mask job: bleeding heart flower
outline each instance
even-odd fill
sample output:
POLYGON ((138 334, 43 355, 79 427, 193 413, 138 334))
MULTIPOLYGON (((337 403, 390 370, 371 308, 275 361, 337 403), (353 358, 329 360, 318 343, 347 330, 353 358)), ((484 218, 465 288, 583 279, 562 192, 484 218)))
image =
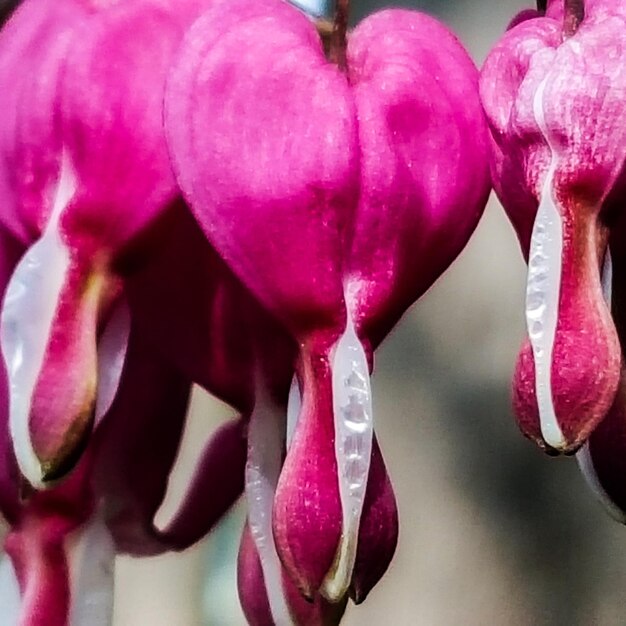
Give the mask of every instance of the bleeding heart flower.
POLYGON ((529 267, 526 297, 526 317, 529 340, 524 343, 517 364, 514 382, 514 405, 522 431, 548 452, 574 453, 585 441, 613 404, 620 374, 621 353, 615 327, 602 294, 601 276, 610 271, 609 233, 622 208, 615 203, 625 183, 622 171, 626 150, 626 127, 623 123, 626 73, 622 60, 626 46, 625 10, 622 3, 594 0, 583 2, 551 1, 544 17, 521 22, 506 34, 490 54, 482 70, 480 88, 492 135, 492 172, 495 189, 516 230, 529 267))
MULTIPOLYGON (((232 422, 219 431, 209 443, 181 508, 166 529, 156 529, 153 516, 161 503, 180 440, 191 381, 137 333, 120 296, 124 279, 143 265, 166 232, 179 201, 163 137, 161 109, 165 72, 182 30, 181 4, 134 2, 98 6, 83 2, 62 0, 58 2, 25 2, 0 36, 0 82, 9 92, 7 114, 0 126, 0 187, 2 227, 8 229, 3 255, 11 253, 9 290, 4 300, 0 336, 10 379, 10 437, 20 469, 10 453, 0 455, 0 508, 12 526, 6 541, 23 591, 20 624, 93 624, 95 619, 107 621, 112 580, 111 563, 115 550, 143 554, 185 548, 203 536, 242 491, 245 456, 244 422, 232 422), (79 533, 80 572, 70 562, 70 538, 79 533), (49 488, 41 493, 23 485, 20 470, 33 485, 49 488), (75 465, 75 471, 58 487, 55 481, 75 465), (74 612, 82 607, 87 611, 80 619, 74 612), (229 476, 216 484, 214 474, 229 476), (103 607, 96 598, 108 599, 103 607)), ((9 439, 7 413, 2 406, 0 417, 5 444, 9 439)))
MULTIPOLYGON (((250 502, 259 483, 272 496, 275 474, 279 472, 273 510, 273 533, 283 566, 302 593, 313 599, 319 592, 332 602, 342 602, 347 592, 361 600, 385 569, 395 548, 396 514, 393 492, 374 442, 369 376, 373 350, 402 315, 461 251, 479 218, 487 197, 486 139, 477 92, 477 71, 457 40, 436 21, 414 12, 389 10, 368 18, 350 36, 346 50, 334 50, 343 69, 327 61, 313 24, 291 6, 275 0, 261 4, 248 0, 216 1, 188 32, 169 80, 166 96, 166 127, 178 181, 207 237, 235 273, 269 311, 285 324, 300 345, 294 398, 301 396, 301 410, 291 409, 286 461, 255 459, 254 449, 265 450, 264 437, 249 436, 247 492, 250 502), (385 545, 372 563, 370 548, 385 545)), ((272 533, 256 530, 252 518, 249 523, 262 564, 265 558, 260 547, 272 533)))
POLYGON ((201 3, 191 0, 181 3, 150 0, 104 3, 75 0, 44 1, 26 0, 0 34, 0 86, 8 96, 0 132, 1 187, 5 201, 0 220, 28 249, 14 272, 3 306, 0 333, 10 381, 10 420, 12 437, 21 471, 35 487, 62 477, 77 461, 91 433, 99 385, 97 340, 120 293, 124 277, 147 260, 167 225, 166 216, 180 197, 171 170, 163 133, 162 102, 165 77, 175 48, 201 3))

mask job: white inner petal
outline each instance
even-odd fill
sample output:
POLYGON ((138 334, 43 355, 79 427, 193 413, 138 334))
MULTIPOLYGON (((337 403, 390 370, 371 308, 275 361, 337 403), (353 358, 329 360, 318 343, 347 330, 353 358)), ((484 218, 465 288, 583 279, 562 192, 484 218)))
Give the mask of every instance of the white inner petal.
POLYGON ((71 199, 76 189, 74 172, 64 152, 59 182, 54 199, 52 213, 42 237, 29 249, 17 265, 7 287, 0 319, 0 342, 8 373, 10 397, 9 405, 10 432, 20 470, 33 486, 43 488, 41 465, 33 448, 30 435, 29 418, 33 392, 43 361, 60 294, 70 263, 69 253, 61 238, 58 228, 60 215, 71 199))
POLYGON ((297 376, 294 373, 289 392, 287 410, 286 446, 286 449, 289 450, 297 424, 302 402, 297 376))
POLYGON ((553 188, 553 180, 557 165, 557 156, 555 147, 551 141, 546 123, 544 109, 544 92, 547 79, 544 79, 538 88, 534 98, 534 116, 539 128, 551 151, 551 162, 543 183, 542 193, 533 228, 529 256, 526 298, 526 316, 527 328, 534 356, 536 394, 542 435, 547 444, 556 449, 561 449, 566 443, 554 409, 551 380, 552 357, 558 319, 559 301, 562 269, 563 233, 562 219, 555 203, 553 188))
MULTIPOLYGON (((342 533, 335 562, 324 582, 321 592, 331 601, 338 601, 347 593, 352 577, 358 544, 358 535, 368 479, 371 458, 373 431, 373 414, 368 361, 362 345, 356 334, 351 314, 348 312, 345 332, 335 346, 332 366, 333 406, 335 425, 335 451, 337 462, 339 488, 342 510, 342 533)), ((349 298, 347 298, 349 312, 350 307, 349 298)))
POLYGON ((5 554, 0 556, 0 626, 14 626, 19 623, 21 604, 21 600, 19 586, 17 578, 12 562, 8 555, 5 554))
POLYGON ((284 418, 270 400, 265 397, 260 389, 257 393, 255 408, 251 416, 248 431, 248 455, 245 473, 245 490, 248 507, 248 523, 260 559, 268 601, 274 623, 278 626, 291 626, 293 622, 284 595, 282 579, 282 567, 277 553, 272 530, 272 510, 275 492, 282 464, 283 435, 285 428, 284 418))
POLYGON ((98 344, 98 384, 95 414, 95 424, 97 425, 102 418, 108 411, 115 397, 122 374, 127 350, 130 330, 130 311, 126 300, 122 299, 116 306, 107 324, 98 344))
POLYGON ((96 514, 93 519, 84 526, 68 548, 68 561, 70 570, 71 590, 71 602, 69 626, 109 626, 112 622, 114 590, 115 548, 111 535, 100 515, 96 514))

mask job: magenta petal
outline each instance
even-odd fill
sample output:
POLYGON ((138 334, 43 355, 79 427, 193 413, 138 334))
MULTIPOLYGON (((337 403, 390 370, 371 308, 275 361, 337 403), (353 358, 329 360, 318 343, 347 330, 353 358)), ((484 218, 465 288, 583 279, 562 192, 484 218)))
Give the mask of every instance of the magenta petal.
POLYGON ((10 381, 10 416, 11 434, 21 471, 33 485, 39 486, 59 478, 72 468, 83 449, 92 427, 96 395, 97 375, 96 331, 101 314, 115 294, 115 282, 108 277, 83 266, 69 256, 52 228, 27 251, 13 273, 3 303, 0 327, 3 355, 10 381))
POLYGON ((392 485, 377 441, 374 436, 368 482, 358 539, 358 547, 350 591, 350 595, 356 604, 363 602, 371 590, 385 573, 394 555, 398 538, 398 513, 392 485))
POLYGON ((279 556, 288 574, 305 597, 312 598, 316 595, 333 564, 338 549, 342 525, 342 513, 337 476, 337 463, 335 455, 331 373, 327 357, 316 353, 305 360, 303 373, 302 404, 298 421, 280 476, 275 495, 273 518, 274 535, 279 556))
POLYGON ((182 35, 181 27, 172 16, 176 9, 166 10, 154 2, 132 1, 102 10, 74 30, 71 51, 66 58, 57 106, 60 120, 59 133, 69 154, 79 183, 70 207, 62 219, 61 226, 71 244, 117 252, 143 230, 173 201, 177 194, 162 127, 162 95, 167 71, 182 35))
POLYGON ((66 535, 65 528, 57 529, 58 524, 64 527, 63 520, 47 519, 32 519, 28 527, 12 533, 7 537, 5 548, 14 565, 20 586, 22 605, 20 609, 20 626, 66 626, 69 612, 70 598, 69 571, 63 542, 66 535))
POLYGON ((528 184, 528 174, 525 170, 526 151, 520 137, 521 131, 528 127, 528 122, 524 119, 524 125, 518 130, 517 112, 518 108, 526 117, 532 113, 531 102, 526 102, 522 108, 515 102, 525 81, 533 58, 540 58, 543 51, 557 46, 561 38, 558 25, 551 20, 542 19, 523 23, 507 33, 503 39, 492 49, 481 71, 480 80, 480 90, 481 100, 490 126, 492 150, 491 159, 492 182, 495 190, 514 226, 526 255, 528 251, 538 200, 534 188, 528 184))
POLYGON ((221 3, 198 20, 187 35, 170 78, 166 101, 166 126, 177 177, 199 223, 220 254, 266 307, 282 319, 298 335, 317 327, 342 324, 343 293, 341 265, 343 231, 357 192, 358 180, 355 115, 346 78, 325 59, 314 25, 297 10, 277 0, 262 4, 240 0, 241 14, 229 18, 227 31, 222 26, 221 3))
POLYGON ((354 234, 345 273, 349 291, 354 284, 356 309, 353 313, 357 326, 365 325, 364 333, 376 346, 410 305, 423 293, 462 250, 482 214, 490 188, 486 127, 478 95, 478 73, 471 59, 451 32, 432 18, 413 11, 390 9, 374 14, 359 24, 348 40, 348 70, 357 110, 361 171, 361 190, 354 222, 354 234))
POLYGON ((246 458, 245 420, 230 421, 212 435, 204 450, 191 484, 188 488, 181 506, 172 520, 163 531, 157 534, 163 542, 174 549, 182 550, 203 538, 230 508, 243 492, 244 484, 244 470, 246 458))
POLYGON ((274 504, 273 520, 276 548, 287 573, 305 597, 314 598, 319 592, 335 602, 341 602, 347 595, 347 586, 357 602, 362 601, 386 570, 394 553, 397 540, 398 522, 394 494, 377 444, 374 438, 368 479, 358 533, 353 537, 345 537, 348 546, 342 546, 343 517, 342 502, 339 489, 332 404, 330 367, 325 357, 315 354, 305 361, 302 374, 303 392, 300 414, 278 483, 274 504), (352 566, 344 560, 342 548, 350 551, 350 541, 356 541, 356 558, 354 568, 346 573, 342 568, 352 566), (347 575, 345 591, 342 580, 347 575))
POLYGON ((243 530, 238 556, 237 574, 238 592, 241 605, 248 624, 252 626, 273 626, 274 622, 264 584, 261 562, 247 523, 246 523, 243 530))
POLYGON ((29 244, 39 235, 52 208, 50 191, 57 179, 61 163, 61 141, 54 128, 53 115, 62 65, 68 53, 72 30, 89 15, 85 5, 71 0, 60 0, 56 2, 27 0, 23 2, 0 32, 0 85, 4 96, 3 121, 0 127, 0 188, 4 177, 11 196, 4 198, 0 220, 22 242, 29 244))

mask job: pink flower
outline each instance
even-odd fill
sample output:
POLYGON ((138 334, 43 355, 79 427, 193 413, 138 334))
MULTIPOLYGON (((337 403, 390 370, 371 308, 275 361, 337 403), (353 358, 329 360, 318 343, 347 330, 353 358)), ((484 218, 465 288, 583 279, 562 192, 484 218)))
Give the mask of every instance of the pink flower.
POLYGON ((611 283, 611 253, 618 250, 609 243, 618 215, 616 201, 623 184, 622 165, 626 156, 623 117, 626 74, 622 61, 626 38, 624 4, 597 0, 582 2, 550 1, 545 17, 523 21, 507 33, 490 54, 481 73, 481 95, 492 133, 492 172, 495 189, 516 230, 529 265, 526 301, 526 315, 529 338, 524 344, 517 363, 514 382, 514 405, 522 431, 548 452, 574 453, 587 439, 613 405, 620 376, 621 352, 617 332, 603 294, 602 282, 611 283))
POLYGON ((264 443, 276 429, 265 415, 260 420, 258 439, 250 433, 247 487, 248 499, 274 499, 250 525, 258 549, 273 534, 281 564, 304 596, 342 602, 347 593, 360 602, 385 570, 395 547, 396 501, 374 441, 369 377, 373 351, 405 311, 432 283, 461 250, 479 219, 489 189, 482 115, 477 98, 477 71, 456 39, 433 19, 407 11, 385 11, 366 20, 348 38, 346 73, 325 59, 316 29, 301 13, 283 2, 216 1, 187 34, 167 86, 166 128, 179 184, 207 237, 246 287, 287 327, 299 346, 284 465, 277 461, 279 444, 264 443), (271 512, 273 530, 266 525, 271 512))
POLYGON ((5 200, 0 221, 28 249, 12 276, 4 303, 0 331, 10 382, 10 416, 11 432, 20 469, 32 484, 39 487, 68 473, 90 436, 98 390, 97 341, 130 271, 148 260, 151 251, 158 247, 167 216, 179 198, 163 135, 162 100, 166 74, 185 25, 194 17, 198 2, 170 3, 147 0, 111 3, 64 0, 39 2, 26 0, 0 34, 0 84, 8 96, 0 134, 1 186, 5 200))

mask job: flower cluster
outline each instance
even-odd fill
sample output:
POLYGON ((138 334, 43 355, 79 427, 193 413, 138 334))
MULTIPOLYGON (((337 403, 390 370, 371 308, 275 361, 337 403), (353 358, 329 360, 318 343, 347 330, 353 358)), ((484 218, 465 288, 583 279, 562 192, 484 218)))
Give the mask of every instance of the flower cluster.
POLYGON ((395 550, 398 528, 397 504, 374 431, 370 377, 376 349, 400 318, 460 253, 478 222, 490 188, 487 129, 478 96, 478 72, 456 37, 434 19, 412 11, 391 9, 371 16, 346 35, 346 2, 340 0, 334 24, 318 24, 282 0, 25 0, 0 32, 0 86, 4 112, 0 127, 0 286, 4 295, 0 320, 0 343, 7 374, 0 377, 0 510, 11 527, 5 542, 21 590, 20 625, 106 624, 112 607, 112 561, 117 552, 143 555, 183 549, 202 538, 244 490, 249 508, 239 556, 239 594, 250 624, 335 624, 340 620, 348 599, 361 603, 386 570, 395 550), (181 506, 166 529, 154 524, 178 447, 193 382, 230 404, 238 415, 212 436, 181 506))

